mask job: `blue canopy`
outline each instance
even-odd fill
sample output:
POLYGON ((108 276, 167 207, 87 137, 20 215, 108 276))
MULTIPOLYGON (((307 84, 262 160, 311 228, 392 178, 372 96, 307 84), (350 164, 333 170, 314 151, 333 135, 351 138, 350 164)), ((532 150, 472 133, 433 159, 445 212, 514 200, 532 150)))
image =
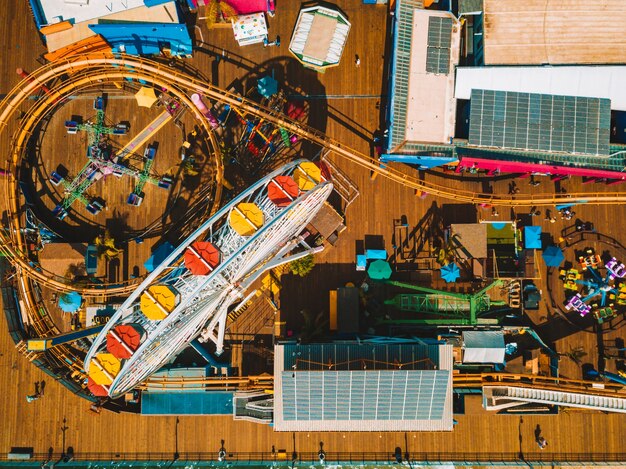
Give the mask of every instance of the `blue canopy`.
POLYGON ((460 276, 460 270, 458 266, 454 263, 450 263, 440 268, 442 279, 448 283, 455 282, 460 276))
POLYGON ((258 85, 257 87, 259 92, 263 97, 268 98, 277 93, 278 89, 278 82, 273 78, 269 76, 265 76, 258 80, 258 85))
POLYGON ((542 245, 541 242, 541 238, 542 228, 539 226, 524 226, 524 238, 525 248, 530 249, 541 249, 542 245))
POLYGON ((545 262, 548 267, 558 267, 564 261, 565 257, 561 249, 557 246, 550 246, 545 249, 542 256, 545 262))
POLYGON ((59 306, 62 311, 72 313, 77 311, 80 307, 82 303, 82 297, 79 293, 75 292, 68 293, 64 293, 59 296, 59 306))
POLYGON ((145 261, 144 266, 148 272, 152 272, 173 252, 174 248, 169 242, 165 242, 156 249, 148 260, 145 261))

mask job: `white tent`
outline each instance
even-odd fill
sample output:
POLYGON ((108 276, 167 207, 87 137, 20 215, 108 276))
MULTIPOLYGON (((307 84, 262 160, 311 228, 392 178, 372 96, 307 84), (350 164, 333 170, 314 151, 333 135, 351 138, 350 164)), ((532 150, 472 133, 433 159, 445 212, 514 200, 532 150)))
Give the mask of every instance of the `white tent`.
POLYGON ((463 335, 464 351, 462 363, 484 363, 503 364, 505 361, 505 346, 504 335, 502 331, 464 331, 463 335))

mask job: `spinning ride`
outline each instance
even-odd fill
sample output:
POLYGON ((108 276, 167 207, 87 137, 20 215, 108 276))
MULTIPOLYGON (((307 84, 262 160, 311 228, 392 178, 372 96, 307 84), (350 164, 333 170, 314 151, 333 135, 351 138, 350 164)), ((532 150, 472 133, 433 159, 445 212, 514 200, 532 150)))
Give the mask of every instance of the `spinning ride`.
POLYGON ((626 310, 626 284, 622 281, 626 275, 626 266, 613 257, 603 265, 600 257, 592 248, 587 248, 578 258, 581 272, 574 268, 560 270, 560 277, 566 292, 575 293, 567 298, 565 305, 566 310, 578 312, 582 318, 591 313, 600 324, 616 316, 618 312, 626 310), (601 270, 605 270, 604 275, 601 270))
POLYGON ((312 178, 312 185, 303 190, 293 179, 296 172, 304 173, 312 163, 299 160, 288 164, 266 176, 221 209, 178 246, 173 253, 145 279, 114 314, 94 342, 85 359, 84 368, 90 377, 93 372, 102 380, 99 356, 107 355, 106 346, 109 334, 119 325, 131 325, 146 332, 136 350, 129 349, 129 356, 115 373, 110 372, 108 383, 97 383, 106 386, 109 397, 116 397, 135 387, 181 352, 192 340, 201 335, 201 340, 214 342, 217 355, 222 354, 228 308, 243 298, 247 289, 267 270, 320 250, 305 245, 295 254, 289 255, 302 241, 300 234, 322 206, 332 191, 333 185, 323 178, 312 178))
MULTIPOLYGON (((58 169, 51 174, 50 181, 55 185, 61 184, 64 188, 65 195, 62 201, 54 208, 53 213, 57 218, 62 219, 66 217, 69 209, 76 200, 82 202, 91 214, 96 215, 104 208, 105 201, 98 197, 89 197, 84 194, 96 182, 102 178, 112 174, 118 177, 128 175, 138 180, 135 189, 129 197, 129 205, 139 205, 143 194, 142 190, 147 182, 168 189, 172 180, 166 176, 162 177, 152 173, 152 168, 156 151, 156 147, 147 147, 142 159, 138 157, 125 149, 114 154, 106 135, 125 135, 128 130, 127 125, 122 123, 109 127, 105 125, 105 101, 103 96, 97 96, 94 101, 94 109, 96 113, 95 122, 88 121, 84 124, 73 121, 66 121, 65 124, 68 134, 75 134, 79 131, 86 131, 89 136, 87 154, 88 162, 75 177, 70 179, 58 169), (144 167, 139 167, 133 160, 139 160, 144 167)), ((171 116, 167 112, 158 117, 166 122, 171 116)))

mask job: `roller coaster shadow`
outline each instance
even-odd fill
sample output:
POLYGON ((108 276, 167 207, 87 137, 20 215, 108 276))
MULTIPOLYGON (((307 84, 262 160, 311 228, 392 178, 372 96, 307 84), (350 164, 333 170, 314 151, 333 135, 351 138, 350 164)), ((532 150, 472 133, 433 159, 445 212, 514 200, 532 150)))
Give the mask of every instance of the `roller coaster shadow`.
MULTIPOLYGON (((240 79, 246 85, 246 89, 256 86, 256 79, 266 74, 271 74, 284 88, 290 100, 306 100, 310 107, 308 125, 322 132, 326 132, 328 117, 361 139, 370 144, 375 129, 368 129, 335 107, 331 106, 328 102, 324 85, 318 80, 318 73, 305 67, 292 57, 286 56, 277 57, 261 63, 257 63, 233 52, 204 42, 201 46, 195 47, 194 50, 213 58, 212 68, 213 84, 217 86, 217 69, 222 61, 235 65, 246 72, 240 79)), ((306 143, 310 146, 314 144, 306 143)))

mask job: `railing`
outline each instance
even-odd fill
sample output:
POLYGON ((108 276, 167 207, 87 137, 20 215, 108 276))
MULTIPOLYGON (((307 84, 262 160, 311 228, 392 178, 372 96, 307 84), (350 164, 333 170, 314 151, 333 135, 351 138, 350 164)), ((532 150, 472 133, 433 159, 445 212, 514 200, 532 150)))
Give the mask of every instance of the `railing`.
MULTIPOLYGON (((552 466, 555 462, 561 465, 594 465, 601 464, 622 467, 626 462, 626 453, 562 453, 541 451, 523 454, 516 452, 413 452, 407 455, 403 449, 397 460, 396 452, 325 452, 324 465, 390 465, 400 463, 408 467, 413 464, 426 465, 437 465, 443 463, 468 466, 477 465, 516 465, 528 467, 528 464, 552 466)), ((57 453, 34 453, 29 463, 32 467, 32 460, 51 463, 72 460, 72 466, 78 466, 77 462, 83 461, 91 463, 100 462, 112 464, 116 467, 123 467, 123 462, 140 461, 155 463, 165 462, 174 467, 184 467, 188 462, 203 463, 213 466, 298 466, 309 467, 313 464, 319 465, 319 452, 303 452, 295 453, 291 450, 278 450, 274 452, 226 453, 222 461, 218 460, 219 447, 214 452, 144 453, 87 453, 75 452, 70 455, 57 453)), ((1 453, 0 462, 9 460, 7 453, 1 453)), ((17 466, 17 461, 10 462, 17 466)))

